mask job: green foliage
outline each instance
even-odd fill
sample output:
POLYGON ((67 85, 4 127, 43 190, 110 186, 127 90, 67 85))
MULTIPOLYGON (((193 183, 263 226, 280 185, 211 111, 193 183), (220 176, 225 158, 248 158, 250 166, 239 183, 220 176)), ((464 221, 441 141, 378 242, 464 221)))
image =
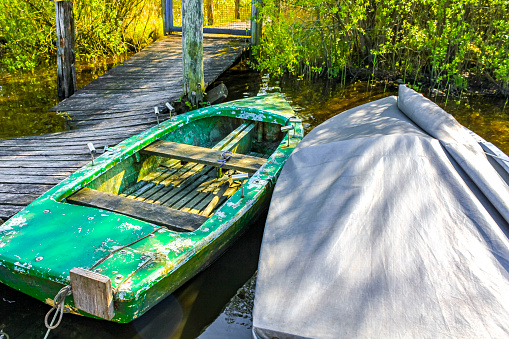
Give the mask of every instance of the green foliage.
POLYGON ((326 75, 330 77, 345 76, 347 70, 368 69, 372 76, 378 70, 388 71, 403 78, 412 77, 415 82, 423 80, 436 87, 462 90, 466 87, 468 78, 472 75, 484 76, 505 93, 509 93, 509 1, 505 0, 329 0, 294 1, 265 0, 261 12, 264 28, 261 45, 254 50, 259 56, 257 67, 275 74, 286 72, 299 76, 326 75))
MULTIPOLYGON (((88 59, 100 56, 125 53, 129 50, 134 51, 139 50, 162 35, 161 0, 74 0, 74 9, 76 42, 75 47, 76 57, 88 59)), ((52 58, 56 54, 55 11, 54 3, 43 0, 4 0, 0 16, 0 52, 0 60, 9 70, 22 69, 33 69, 38 63, 52 58)))
POLYGON ((56 53, 55 41, 56 37, 54 19, 54 4, 42 1, 33 1, 21 2, 17 0, 5 0, 0 13, 0 36, 4 43, 4 56, 1 61, 6 64, 8 69, 13 69, 26 68, 31 69, 35 67, 37 60, 37 55, 50 55, 56 53))
MULTIPOLYGON (((221 26, 230 29, 229 24, 241 21, 249 21, 251 16, 251 0, 207 0, 203 0, 204 22, 204 27, 216 27, 221 26), (236 14, 236 7, 235 3, 238 1, 238 18, 236 14)), ((174 25, 178 27, 182 25, 182 1, 175 0, 173 3, 173 17, 174 25)))

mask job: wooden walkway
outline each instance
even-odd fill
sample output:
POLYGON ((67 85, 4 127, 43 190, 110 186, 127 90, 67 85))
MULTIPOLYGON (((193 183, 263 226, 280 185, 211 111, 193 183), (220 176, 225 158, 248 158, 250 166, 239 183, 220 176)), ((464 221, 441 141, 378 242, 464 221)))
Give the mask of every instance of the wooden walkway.
MULTIPOLYGON (((182 43, 180 35, 171 35, 153 44, 81 89, 72 96, 50 110, 68 113, 73 130, 37 136, 0 140, 0 219, 6 220, 53 186, 90 161, 87 145, 91 141, 99 151, 106 145, 113 146, 121 141, 150 127, 156 123, 153 106, 163 107, 164 103, 177 100, 182 92, 182 43)), ((248 46, 244 39, 221 38, 204 36, 204 67, 206 84, 210 84, 229 68, 248 46)))

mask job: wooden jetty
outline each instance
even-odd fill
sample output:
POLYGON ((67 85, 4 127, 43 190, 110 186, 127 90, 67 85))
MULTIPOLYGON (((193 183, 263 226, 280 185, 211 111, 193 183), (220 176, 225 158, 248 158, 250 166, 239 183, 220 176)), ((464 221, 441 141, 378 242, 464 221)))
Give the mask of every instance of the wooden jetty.
MULTIPOLYGON (((162 107, 164 103, 178 100, 182 92, 182 40, 180 35, 170 35, 154 43, 61 102, 50 110, 67 113, 72 129, 68 131, 37 136, 0 140, 0 219, 6 220, 59 182, 90 161, 90 156, 86 144, 91 141, 99 151, 106 146, 113 146, 121 141, 154 125, 156 121, 154 106, 162 107)), ((248 46, 246 39, 226 37, 204 36, 204 71, 206 85, 212 83, 223 72, 228 69, 248 46)))

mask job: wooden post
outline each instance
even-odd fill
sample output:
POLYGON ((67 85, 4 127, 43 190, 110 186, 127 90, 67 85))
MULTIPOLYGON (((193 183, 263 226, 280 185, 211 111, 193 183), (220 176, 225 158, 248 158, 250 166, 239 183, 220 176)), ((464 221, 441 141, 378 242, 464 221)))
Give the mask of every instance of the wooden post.
POLYGON ((262 29, 262 22, 260 21, 259 14, 259 9, 262 5, 262 1, 260 0, 252 0, 251 17, 251 45, 256 46, 260 44, 262 29))
POLYGON ((214 15, 213 0, 205 0, 205 4, 207 11, 207 24, 208 26, 212 26, 214 23, 214 15))
POLYGON ((161 0, 162 11, 163 25, 163 34, 165 35, 169 33, 168 21, 167 12, 166 0, 161 0))
POLYGON ((194 107, 203 101, 203 94, 205 89, 203 63, 203 0, 182 0, 182 27, 183 71, 183 93, 194 107))
POLYGON ((163 22, 164 34, 171 34, 173 26, 173 0, 161 0, 162 8, 163 22))
POLYGON ((57 87, 59 100, 62 100, 72 95, 77 89, 75 67, 75 55, 74 51, 75 41, 74 18, 73 11, 73 3, 70 1, 55 1, 56 26, 57 38, 57 87))
POLYGON ((240 19, 240 0, 235 0, 235 19, 240 19))

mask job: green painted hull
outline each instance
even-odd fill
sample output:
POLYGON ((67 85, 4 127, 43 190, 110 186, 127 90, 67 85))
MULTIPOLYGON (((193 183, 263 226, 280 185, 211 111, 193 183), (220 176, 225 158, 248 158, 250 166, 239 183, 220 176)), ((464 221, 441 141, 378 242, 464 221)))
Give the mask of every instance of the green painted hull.
MULTIPOLYGON (((69 271, 76 267, 95 270, 110 278, 114 292, 114 316, 112 321, 126 323, 140 316, 204 268, 225 251, 253 218, 268 205, 273 187, 283 165, 303 135, 301 122, 293 122, 296 131, 291 132, 290 147, 287 133, 262 167, 243 185, 243 198, 239 189, 196 231, 179 233, 117 213, 65 203, 65 198, 84 187, 117 193, 134 182, 156 162, 157 158, 140 155, 139 150, 160 139, 198 145, 206 142, 216 134, 215 127, 235 123, 237 119, 257 121, 271 126, 266 133, 277 134, 276 128, 286 125, 293 112, 289 105, 279 96, 262 96, 209 107, 180 115, 140 134, 126 140, 96 159, 94 166, 88 164, 36 200, 0 227, 0 282, 25 293, 50 305, 59 290, 70 283, 69 271), (131 243, 133 244, 113 254, 94 268, 98 262, 116 249, 131 243), (155 231, 152 236, 145 236, 155 231)), ((73 313, 94 317, 75 307, 73 297, 66 298, 66 308, 73 313)))

